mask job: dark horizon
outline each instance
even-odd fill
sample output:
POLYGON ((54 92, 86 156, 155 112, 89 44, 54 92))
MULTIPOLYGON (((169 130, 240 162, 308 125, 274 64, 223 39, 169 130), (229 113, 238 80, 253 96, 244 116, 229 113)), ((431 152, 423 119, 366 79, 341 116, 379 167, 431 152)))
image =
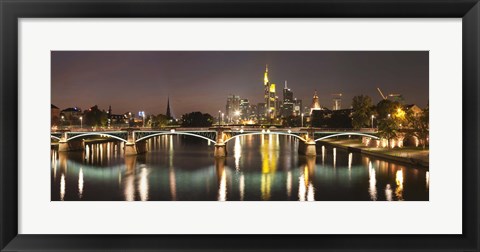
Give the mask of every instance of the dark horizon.
POLYGON ((96 105, 105 110, 111 105, 114 114, 143 111, 147 114, 166 114, 167 97, 170 97, 170 105, 173 113, 177 118, 187 112, 198 111, 215 115, 220 110, 224 111, 228 94, 233 94, 249 99, 251 105, 263 102, 263 73, 268 63, 270 81, 277 84, 277 94, 282 101, 285 79, 294 93, 294 97, 303 100, 303 106, 309 106, 315 89, 317 90, 321 106, 332 109, 332 93, 342 93, 342 108, 349 108, 354 95, 369 95, 375 105, 381 100, 377 87, 381 89, 385 95, 392 93, 402 94, 405 99, 404 104, 416 104, 422 108, 428 104, 429 76, 429 51, 244 51, 51 51, 52 103, 61 109, 78 106, 84 110, 96 105))

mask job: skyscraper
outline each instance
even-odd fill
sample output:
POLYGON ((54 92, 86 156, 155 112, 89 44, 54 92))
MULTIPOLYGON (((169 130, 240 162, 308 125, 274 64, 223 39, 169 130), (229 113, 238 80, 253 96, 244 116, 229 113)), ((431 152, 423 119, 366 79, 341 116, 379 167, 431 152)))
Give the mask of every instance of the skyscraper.
POLYGON ((295 116, 300 116, 302 112, 303 105, 302 104, 302 100, 300 99, 294 98, 294 102, 293 100, 294 106, 294 112, 295 116))
POLYGON ((285 81, 285 86, 283 90, 283 96, 282 115, 283 117, 287 117, 293 115, 294 109, 293 96, 293 92, 289 89, 287 85, 287 81, 285 81))
POLYGON ((250 114, 250 104, 248 99, 240 99, 240 103, 239 107, 240 111, 240 118, 244 119, 248 119, 250 114))
POLYGON ((264 95, 266 107, 266 117, 269 118, 273 118, 276 114, 276 112, 278 105, 277 103, 278 101, 276 94, 276 91, 275 84, 270 82, 268 76, 268 65, 266 65, 266 69, 264 75, 264 95))
POLYGON ((287 81, 285 81, 285 86, 283 92, 283 100, 284 104, 286 102, 293 102, 293 92, 289 89, 287 85, 287 81))
MULTIPOLYGON (((266 69, 264 73, 264 98, 266 107, 268 108, 270 103, 269 102, 270 89, 268 75, 268 65, 266 65, 266 69)), ((267 117, 268 113, 266 110, 266 115, 267 117)))
POLYGON ((232 94, 227 97, 226 111, 227 121, 231 122, 235 116, 238 120, 238 115, 235 114, 240 112, 240 96, 234 95, 232 94))

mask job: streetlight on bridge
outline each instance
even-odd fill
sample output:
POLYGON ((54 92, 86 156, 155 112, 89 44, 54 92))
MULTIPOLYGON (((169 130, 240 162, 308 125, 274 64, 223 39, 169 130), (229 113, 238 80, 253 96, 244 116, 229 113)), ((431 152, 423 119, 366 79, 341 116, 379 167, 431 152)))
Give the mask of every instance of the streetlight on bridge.
POLYGON ((301 127, 303 127, 304 121, 303 123, 304 119, 304 113, 301 113, 301 127))
POLYGON ((375 117, 374 115, 371 115, 371 128, 373 129, 374 128, 373 123, 373 121, 375 117))
POLYGON ((81 123, 81 129, 83 129, 83 116, 79 116, 81 117, 79 118, 81 123))

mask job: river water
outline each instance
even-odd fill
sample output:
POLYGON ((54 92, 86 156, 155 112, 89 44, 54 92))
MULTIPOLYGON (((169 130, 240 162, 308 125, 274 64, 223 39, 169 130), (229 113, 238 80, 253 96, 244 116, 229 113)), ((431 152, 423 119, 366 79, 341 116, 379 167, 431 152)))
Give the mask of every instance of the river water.
POLYGON ((51 151, 51 200, 56 201, 169 201, 173 200, 182 201, 317 201, 395 201, 399 200, 412 201, 429 201, 429 171, 421 168, 411 167, 324 145, 317 143, 317 157, 306 157, 297 153, 299 141, 289 136, 271 135, 242 136, 228 142, 228 153, 226 158, 216 160, 213 156, 214 146, 206 141, 195 137, 174 135, 175 136, 161 136, 147 140, 149 150, 146 154, 124 157, 123 152, 123 142, 109 142, 88 144, 83 152, 59 152, 53 147, 51 151))

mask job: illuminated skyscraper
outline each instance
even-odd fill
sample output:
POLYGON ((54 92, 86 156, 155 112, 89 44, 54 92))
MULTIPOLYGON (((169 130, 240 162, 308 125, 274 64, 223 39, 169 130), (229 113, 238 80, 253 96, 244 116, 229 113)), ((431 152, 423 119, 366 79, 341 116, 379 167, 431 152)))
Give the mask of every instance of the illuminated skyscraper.
MULTIPOLYGON (((264 95, 265 103, 268 109, 269 105, 269 97, 270 89, 268 75, 268 65, 266 65, 266 69, 264 73, 264 95)), ((268 115, 268 112, 266 112, 266 115, 268 115)))
POLYGON ((275 85, 274 83, 270 83, 268 76, 268 65, 266 65, 266 69, 264 75, 264 95, 266 107, 266 117, 268 118, 272 118, 276 115, 276 111, 278 106, 277 104, 278 100, 276 94, 276 90, 275 85))

